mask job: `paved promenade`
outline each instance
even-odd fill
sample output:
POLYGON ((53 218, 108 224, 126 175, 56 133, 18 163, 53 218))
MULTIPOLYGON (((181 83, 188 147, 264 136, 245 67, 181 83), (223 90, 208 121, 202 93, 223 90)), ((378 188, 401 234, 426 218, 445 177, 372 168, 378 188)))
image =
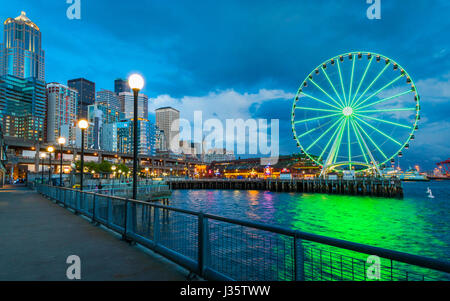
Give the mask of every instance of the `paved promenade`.
POLYGON ((186 280, 188 272, 151 251, 145 251, 138 246, 132 246, 120 240, 119 236, 102 228, 94 226, 87 220, 57 205, 28 188, 8 186, 0 189, 0 280, 50 280, 54 281, 67 280, 66 271, 69 266, 66 262, 67 256, 76 255, 81 258, 81 280, 186 280))

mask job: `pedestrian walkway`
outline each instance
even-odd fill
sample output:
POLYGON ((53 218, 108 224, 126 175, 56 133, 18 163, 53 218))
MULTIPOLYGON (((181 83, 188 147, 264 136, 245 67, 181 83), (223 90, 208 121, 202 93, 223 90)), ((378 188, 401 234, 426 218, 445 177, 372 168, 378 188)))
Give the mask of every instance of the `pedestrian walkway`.
POLYGON ((6 186, 0 189, 0 281, 19 280, 57 281, 62 280, 67 280, 66 271, 70 265, 66 263, 67 256, 76 255, 81 258, 81 276, 82 280, 175 280, 186 280, 188 272, 180 267, 153 252, 145 250, 138 246, 132 246, 120 240, 119 236, 106 229, 92 225, 89 221, 50 201, 39 194, 25 187, 6 186))

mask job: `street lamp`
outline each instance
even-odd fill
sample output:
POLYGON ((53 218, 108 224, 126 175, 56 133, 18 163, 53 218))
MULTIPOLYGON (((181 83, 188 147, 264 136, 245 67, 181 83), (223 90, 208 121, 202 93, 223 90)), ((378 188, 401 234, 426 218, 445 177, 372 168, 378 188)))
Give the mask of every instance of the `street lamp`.
POLYGON ((53 146, 49 146, 47 149, 47 150, 49 154, 49 179, 48 184, 51 185, 50 182, 51 184, 51 175, 52 165, 51 160, 52 154, 54 151, 55 150, 53 146))
POLYGON ((41 184, 43 184, 44 168, 44 162, 45 164, 44 160, 46 156, 46 154, 45 153, 41 153, 40 156, 41 160, 42 158, 41 171, 41 184))
POLYGON ((144 80, 141 75, 137 74, 132 74, 128 80, 129 87, 133 90, 134 98, 134 113, 133 136, 133 191, 132 198, 135 199, 137 198, 137 177, 138 161, 137 163, 138 157, 138 132, 137 134, 138 128, 138 99, 139 91, 143 88, 144 84, 144 80))
POLYGON ((66 142, 66 139, 64 137, 60 137, 58 140, 58 144, 60 145, 60 185, 62 188, 63 184, 62 180, 63 166, 63 146, 66 142))
POLYGON ((85 132, 89 125, 88 121, 84 119, 81 119, 78 123, 78 127, 80 128, 82 133, 81 144, 81 168, 80 185, 80 189, 82 192, 83 188, 83 183, 84 165, 84 142, 85 132))

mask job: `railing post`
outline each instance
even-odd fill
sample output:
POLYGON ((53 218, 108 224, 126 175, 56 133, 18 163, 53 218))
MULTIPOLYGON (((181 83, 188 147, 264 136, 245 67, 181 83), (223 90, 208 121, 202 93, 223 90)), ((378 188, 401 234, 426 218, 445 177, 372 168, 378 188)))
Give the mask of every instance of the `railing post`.
POLYGON ((159 208, 157 207, 152 207, 154 208, 153 229, 153 240, 156 246, 156 243, 157 245, 160 237, 160 232, 159 213, 159 208))
POLYGON ((203 277, 205 268, 209 263, 210 251, 209 236, 209 232, 208 219, 204 217, 204 215, 201 211, 198 216, 198 274, 203 277))
POLYGON ((92 219, 92 223, 95 223, 96 211, 96 194, 94 194, 93 197, 93 210, 92 219))
POLYGON ((110 198, 108 198, 107 207, 107 224, 110 225, 112 224, 112 218, 113 212, 112 203, 112 199, 110 198))
POLYGON ((128 241, 127 234, 128 214, 128 206, 129 200, 127 199, 125 200, 125 204, 124 221, 124 233, 121 240, 128 241))
POLYGON ((304 266, 304 251, 303 244, 302 240, 298 238, 296 233, 296 235, 292 238, 294 238, 294 265, 295 281, 305 281, 304 266))

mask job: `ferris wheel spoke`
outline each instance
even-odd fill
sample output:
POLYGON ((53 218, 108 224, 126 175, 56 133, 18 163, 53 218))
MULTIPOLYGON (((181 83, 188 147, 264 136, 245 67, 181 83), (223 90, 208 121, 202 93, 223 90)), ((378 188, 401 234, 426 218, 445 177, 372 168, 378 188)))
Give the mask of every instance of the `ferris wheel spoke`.
POLYGON ((341 104, 340 104, 333 98, 324 90, 316 83, 311 79, 308 80, 310 81, 320 90, 334 102, 340 107, 342 107, 341 104))
POLYGON ((390 86, 404 76, 402 75, 399 76, 390 82, 374 93, 372 94, 367 98, 358 104, 358 103, 353 104, 357 107, 355 108, 357 108, 379 93, 384 90, 388 87, 390 86))
MULTIPOLYGON (((366 132, 362 127, 356 120, 355 122, 357 128, 361 129, 361 130, 369 140, 383 156, 385 159, 389 159, 388 158, 375 142, 372 139, 366 132)), ((373 163, 374 164, 375 164, 374 159, 372 159, 373 163)), ((362 134, 361 137, 362 139, 362 134)), ((370 149, 369 152, 370 154, 370 149)))
POLYGON ((329 132, 345 117, 341 117, 341 118, 337 120, 334 124, 323 133, 309 146, 306 149, 306 151, 309 151, 310 147, 311 148, 319 141, 329 132))
POLYGON ((300 92, 307 97, 315 100, 319 102, 327 105, 337 109, 337 110, 341 110, 341 108, 335 106, 329 103, 315 97, 308 94, 304 92, 300 92))
POLYGON ((353 60, 352 67, 350 83, 348 99, 348 103, 350 104, 350 100, 353 98, 351 98, 353 82, 354 74, 354 70, 356 59, 355 57, 353 60))
POLYGON ((337 158, 340 150, 340 148, 342 141, 343 136, 346 124, 348 122, 348 118, 347 117, 344 121, 344 123, 341 127, 339 135, 338 140, 336 140, 337 145, 337 149, 335 153, 333 155, 334 158, 333 159, 331 162, 332 162, 332 164, 336 163, 337 158))
POLYGON ((339 112, 342 110, 338 110, 324 109, 313 108, 305 107, 296 107, 296 109, 303 110, 319 111, 326 112, 339 112))
POLYGON ((369 69, 373 59, 373 56, 369 61, 369 62, 366 67, 365 71, 362 78, 361 79, 358 86, 353 98, 350 102, 350 106, 351 106, 355 98, 356 98, 359 91, 364 80, 369 69))
POLYGON ((322 66, 321 68, 330 85, 338 98, 341 103, 340 105, 342 109, 344 107, 344 103, 340 97, 340 96, 331 80, 330 79, 326 71, 322 66))
POLYGON ((371 110, 355 111, 358 113, 370 113, 387 112, 406 111, 415 111, 418 109, 414 108, 393 108, 391 109, 385 109, 371 110))
POLYGON ((332 114, 324 116, 316 117, 303 120, 295 121, 295 124, 308 122, 311 121, 318 120, 322 119, 329 118, 339 115, 341 115, 341 113, 335 113, 337 114, 332 114))
POLYGON ((358 110, 372 106, 389 100, 394 99, 396 98, 407 94, 413 92, 412 88, 407 91, 403 92, 377 101, 366 105, 361 107, 362 106, 357 106, 359 107, 354 110, 358 110))
POLYGON ((390 64, 390 62, 386 64, 386 65, 381 71, 370 84, 365 90, 359 97, 356 101, 355 101, 350 105, 352 106, 358 102, 367 92, 375 83, 382 74, 383 74, 390 64))
POLYGON ((342 75, 339 61, 341 60, 337 60, 338 74, 339 72, 340 81, 343 95, 344 101, 345 106, 347 106, 347 101, 345 91, 342 75))
POLYGON ((311 148, 319 141, 329 132, 345 117, 341 117, 341 118, 337 120, 334 124, 323 133, 309 146, 306 149, 306 151, 309 151, 310 147, 311 148))
MULTIPOLYGON (((354 115, 359 116, 363 118, 366 118, 381 122, 397 126, 405 128, 410 129, 413 127, 402 124, 377 118, 365 115, 356 114, 354 115)), ((355 117, 359 119, 361 118, 355 117)))
MULTIPOLYGON (((348 148, 348 152, 349 162, 351 162, 352 162, 351 157, 351 151, 350 134, 350 119, 351 118, 347 117, 348 121, 347 122, 347 136, 348 148)), ((351 168, 352 164, 350 163, 349 164, 351 170, 351 168)))
POLYGON ((340 130, 342 126, 342 123, 345 121, 342 117, 341 120, 340 124, 336 129, 330 138, 324 149, 322 151, 318 159, 319 162, 322 159, 325 152, 328 148, 330 144, 335 138, 334 138, 340 130))
POLYGON ((353 129, 355 135, 357 139, 358 144, 361 150, 363 156, 366 163, 369 164, 369 162, 368 161, 362 145, 361 142, 359 135, 359 133, 355 127, 353 119, 351 119, 351 125, 353 129))
POLYGON ((361 119, 356 116, 354 117, 366 125, 380 134, 384 136, 393 142, 401 146, 402 144, 382 131, 371 125, 365 121, 361 119))

